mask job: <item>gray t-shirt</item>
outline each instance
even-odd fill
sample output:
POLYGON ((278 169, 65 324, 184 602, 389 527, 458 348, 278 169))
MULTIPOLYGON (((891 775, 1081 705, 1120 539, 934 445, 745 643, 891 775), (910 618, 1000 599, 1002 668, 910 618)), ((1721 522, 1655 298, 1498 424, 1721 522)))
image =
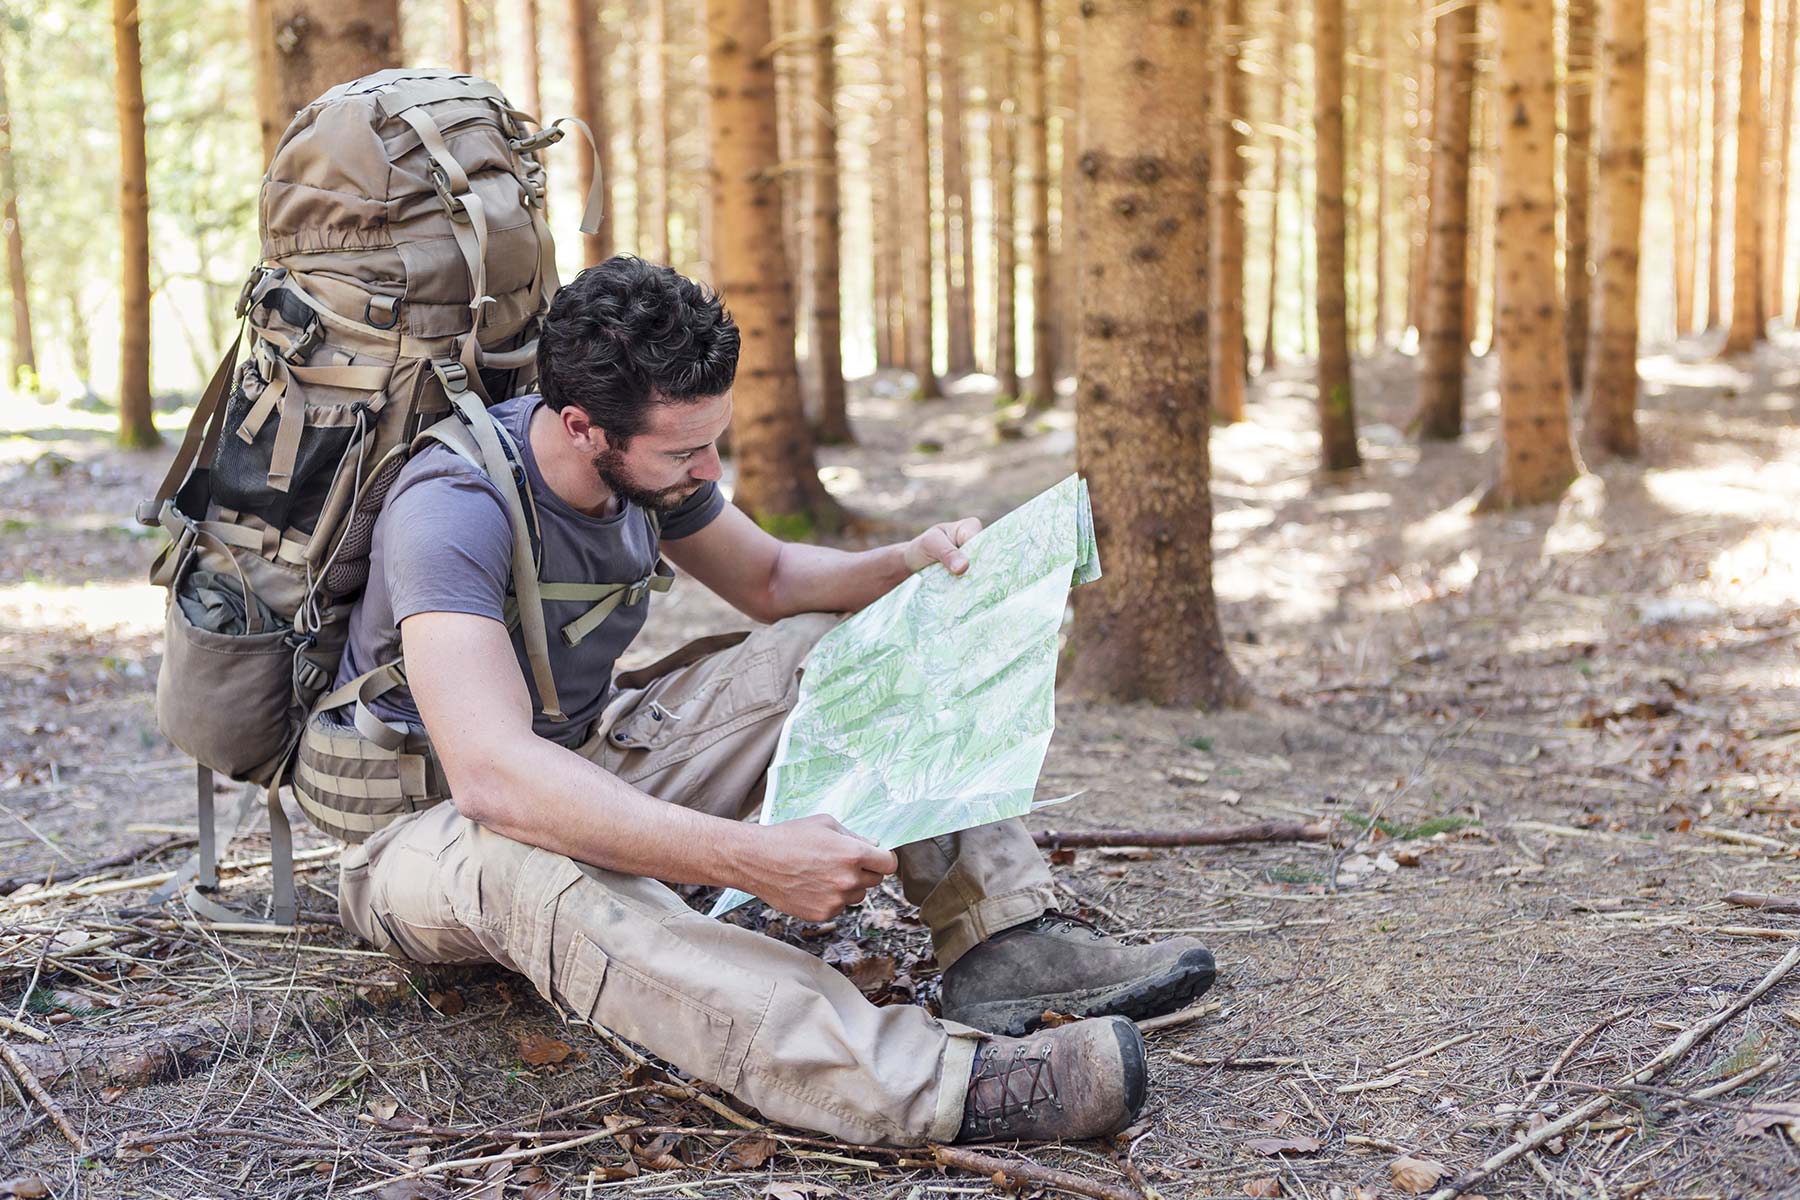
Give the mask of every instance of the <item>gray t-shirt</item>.
MULTIPOLYGON (((466 613, 503 620, 511 574, 513 535, 504 496, 482 471, 445 447, 434 444, 405 464, 374 527, 369 582, 352 613, 337 685, 400 656, 399 622, 424 611, 466 613)), ((649 575, 657 558, 657 538, 643 509, 627 502, 605 519, 582 514, 561 500, 545 484, 532 451, 527 427, 543 400, 534 394, 501 402, 490 410, 520 446, 538 516, 542 546, 541 578, 548 583, 632 583, 649 575)), ((550 663, 566 722, 553 722, 537 711, 539 700, 518 630, 511 637, 534 707, 534 731, 567 746, 578 743, 607 702, 614 663, 644 625, 650 600, 620 605, 576 647, 569 647, 556 631, 592 606, 588 601, 545 602, 550 663)), ((700 531, 723 511, 724 498, 710 481, 661 520, 661 538, 672 541, 700 531)), ((371 706, 382 719, 417 725, 422 722, 409 691, 396 688, 371 706)))

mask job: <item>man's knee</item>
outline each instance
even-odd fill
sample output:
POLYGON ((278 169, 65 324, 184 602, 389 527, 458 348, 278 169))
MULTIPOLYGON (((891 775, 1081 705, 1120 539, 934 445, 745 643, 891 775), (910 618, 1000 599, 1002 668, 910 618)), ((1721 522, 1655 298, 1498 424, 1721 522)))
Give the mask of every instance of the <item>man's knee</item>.
POLYGON ((784 668, 797 670, 817 642, 845 619, 848 614, 836 613, 805 613, 783 619, 755 632, 751 638, 759 644, 777 648, 784 668))

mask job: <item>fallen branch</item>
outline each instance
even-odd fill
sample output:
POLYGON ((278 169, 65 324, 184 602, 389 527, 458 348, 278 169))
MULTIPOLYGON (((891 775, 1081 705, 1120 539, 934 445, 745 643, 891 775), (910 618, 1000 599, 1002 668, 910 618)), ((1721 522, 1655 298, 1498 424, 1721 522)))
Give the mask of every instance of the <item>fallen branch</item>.
POLYGON ((210 1067, 230 1043, 270 1034, 283 1015, 271 1007, 253 1018, 247 1012, 158 1029, 37 1046, 21 1046, 8 1051, 48 1086, 74 1082, 95 1087, 137 1088, 210 1067))
POLYGON ((91 876, 101 871, 131 864, 143 859, 157 856, 170 850, 194 844, 197 839, 192 835, 175 835, 156 842, 149 843, 64 871, 52 870, 48 872, 42 870, 16 874, 0 880, 0 896, 8 895, 22 887, 34 884, 49 886, 45 875, 81 878, 91 876))
POLYGON ((1800 914, 1800 897, 1782 896, 1742 891, 1732 891, 1724 897, 1726 903, 1742 907, 1762 909, 1771 912, 1800 914))
POLYGON ((1223 1003, 1217 1000, 1157 1016, 1143 1019, 1136 1022, 1141 1033, 1148 1034, 1182 1026, 1201 1018, 1222 1011, 1223 1003))
POLYGON ((1185 1065, 1256 1070, 1299 1066, 1303 1065, 1303 1059, 1292 1057, 1207 1057, 1195 1056, 1176 1051, 1169 1054, 1171 1060, 1185 1065))
POLYGON ((383 1189, 393 1183, 433 1175, 537 1158, 582 1146, 642 1126, 644 1122, 638 1119, 628 1119, 612 1127, 599 1129, 562 1141, 535 1147, 518 1149, 500 1153, 447 1161, 407 1171, 395 1176, 378 1180, 347 1191, 345 1195, 356 1195, 383 1189))
POLYGON ((0 1056, 32 1098, 37 1101, 68 1142, 74 1147, 78 1155, 85 1157, 89 1153, 87 1145, 79 1132, 75 1130, 65 1114, 48 1093, 34 1071, 22 1060, 18 1052, 8 1043, 0 1042, 0 1056))
MULTIPOLYGON (((1773 988, 1800 962, 1800 946, 1786 955, 1751 989, 1731 1004, 1690 1026, 1653 1059, 1618 1085, 1623 1088, 1649 1083, 1675 1065, 1697 1044, 1773 988)), ((1523 1155, 1536 1151, 1563 1134, 1590 1120, 1614 1102, 1614 1095, 1606 1092, 1579 1106, 1560 1118, 1545 1125, 1489 1158, 1451 1184, 1432 1194, 1429 1200, 1452 1200, 1523 1155)))
POLYGON ((1034 841, 1040 847, 1052 849, 1128 846, 1171 847, 1205 846, 1265 842, 1322 842, 1328 840, 1331 826, 1325 822, 1264 821, 1242 825, 1202 827, 1188 830, 1152 830, 1108 829, 1063 831, 1051 830, 1034 833, 1034 841))
POLYGON ((1519 1106, 1521 1111, 1529 1109, 1543 1091, 1560 1073, 1582 1046, 1594 1036, 1611 1024, 1629 1014, 1632 1010, 1624 1007, 1609 1014, 1576 1035, 1559 1056, 1540 1078, 1519 1106))
POLYGON ((989 1177, 1001 1189, 1008 1189, 1016 1183, 1034 1184, 1097 1200, 1145 1200, 1136 1189, 1111 1184, 1063 1171, 1014 1160, 1006 1160, 957 1147, 933 1144, 930 1149, 939 1166, 950 1167, 989 1177))

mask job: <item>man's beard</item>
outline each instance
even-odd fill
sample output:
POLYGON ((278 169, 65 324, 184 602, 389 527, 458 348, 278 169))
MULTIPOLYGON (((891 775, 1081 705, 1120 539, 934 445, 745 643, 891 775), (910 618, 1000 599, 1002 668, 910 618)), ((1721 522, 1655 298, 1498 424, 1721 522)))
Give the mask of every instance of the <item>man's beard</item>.
POLYGON ((597 476, 619 499, 630 502, 644 509, 664 513, 672 511, 697 491, 700 485, 689 483, 656 490, 646 489, 637 485, 626 472, 623 451, 609 446, 591 461, 597 476))

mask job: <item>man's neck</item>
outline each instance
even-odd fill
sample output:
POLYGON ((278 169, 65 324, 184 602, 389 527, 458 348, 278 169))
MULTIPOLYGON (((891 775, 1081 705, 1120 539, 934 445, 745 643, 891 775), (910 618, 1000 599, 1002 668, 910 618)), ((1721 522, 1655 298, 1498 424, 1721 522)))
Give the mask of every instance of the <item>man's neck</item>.
POLYGON ((533 456, 544 482, 557 497, 574 509, 587 515, 605 518, 617 512, 620 506, 616 496, 597 475, 591 463, 574 448, 563 434, 556 412, 547 406, 539 406, 532 415, 527 432, 533 456))

